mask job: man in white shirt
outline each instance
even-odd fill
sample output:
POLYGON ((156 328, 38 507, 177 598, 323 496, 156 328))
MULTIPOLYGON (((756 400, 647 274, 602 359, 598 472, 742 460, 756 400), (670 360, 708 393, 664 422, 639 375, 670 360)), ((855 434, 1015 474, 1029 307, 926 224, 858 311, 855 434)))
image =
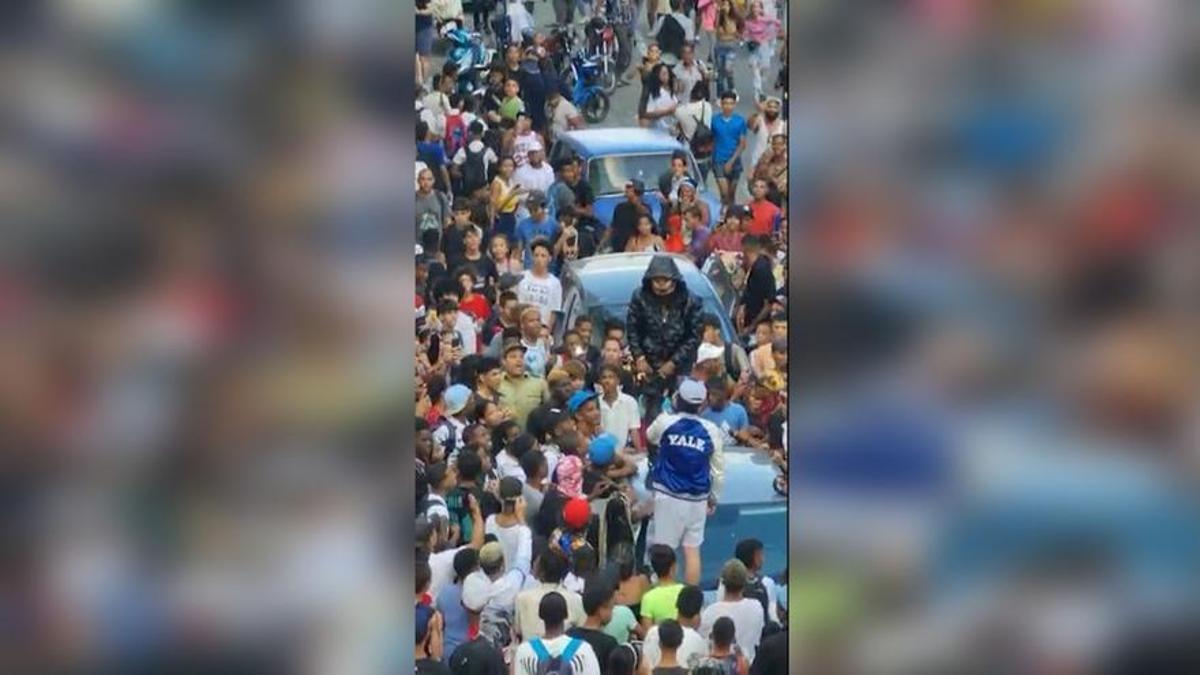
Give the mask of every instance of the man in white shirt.
POLYGON ((737 644, 745 655, 748 662, 752 662, 759 644, 764 626, 763 612, 761 604, 755 600, 744 598, 742 594, 749 580, 749 572, 741 561, 734 559, 726 563, 722 570, 721 577, 724 593, 721 600, 705 608, 701 614, 700 634, 707 639, 712 631, 713 624, 721 617, 729 617, 735 625, 735 636, 737 644))
MULTIPOLYGON (((708 653, 708 642, 697 630, 700 626, 703 601, 703 593, 698 586, 685 586, 679 593, 676 604, 678 612, 677 621, 683 629, 683 640, 676 652, 676 659, 681 666, 689 668, 694 666, 696 661, 708 653)), ((659 625, 654 625, 647 634, 643 646, 643 658, 651 670, 657 667, 661 658, 659 631, 659 625)))
POLYGON ((523 2, 519 0, 512 0, 506 4, 506 14, 510 23, 510 44, 520 44, 526 31, 532 32, 534 28, 534 19, 527 10, 523 2))
MULTIPOLYGON (((428 562, 431 574, 428 594, 435 599, 444 587, 452 581, 454 574, 453 561, 456 554, 464 548, 481 549, 484 539, 484 523, 477 500, 469 498, 469 507, 473 523, 472 539, 467 544, 455 548, 439 549, 448 537, 448 522, 418 518, 415 539, 428 554, 428 562)), ((582 613, 582 604, 580 600, 580 612, 582 613)))
POLYGON ((539 611, 541 601, 547 594, 556 593, 565 599, 566 610, 565 615, 566 627, 582 625, 586 618, 581 596, 565 588, 562 584, 568 570, 568 562, 562 555, 547 550, 539 557, 537 566, 540 583, 536 586, 522 591, 516 597, 516 607, 514 628, 521 639, 527 641, 535 637, 546 637, 547 627, 539 611))
POLYGON ((566 623, 568 612, 568 603, 561 593, 553 590, 539 600, 538 613, 545 626, 545 637, 535 637, 521 644, 515 655, 513 672, 517 675, 537 675, 538 665, 554 657, 558 657, 571 665, 572 672, 578 675, 600 675, 602 671, 594 650, 586 641, 566 635, 566 623))
POLYGON ((570 130, 584 128, 585 123, 577 107, 569 100, 563 96, 559 88, 553 87, 547 93, 547 116, 551 140, 560 135, 570 130))
MULTIPOLYGON (((527 112, 519 112, 516 119, 516 130, 513 141, 513 159, 518 171, 528 161, 530 152, 534 149, 545 150, 544 145, 539 134, 532 130, 532 119, 527 112)), ((514 179, 517 174, 514 171, 514 179)))
POLYGON ((620 369, 611 365, 605 365, 600 368, 597 381, 601 394, 598 401, 601 415, 601 426, 603 431, 617 438, 622 447, 634 446, 639 452, 644 451, 644 441, 640 433, 641 415, 637 401, 631 396, 620 391, 620 369))
POLYGON ((562 310, 562 283, 548 271, 552 253, 550 244, 544 239, 536 239, 530 246, 532 258, 532 269, 526 270, 516 289, 518 300, 522 303, 536 307, 539 311, 542 323, 553 330, 557 312, 562 310))
MULTIPOLYGON (((545 152, 543 147, 539 144, 530 146, 527 152, 527 161, 513 172, 512 181, 519 185, 529 193, 538 192, 545 194, 555 180, 554 172, 550 165, 545 162, 545 152)), ((522 204, 518 209, 517 216, 519 220, 529 217, 529 212, 527 204, 522 204)))
MULTIPOLYGON (((765 590, 767 623, 778 623, 779 619, 778 606, 778 588, 774 579, 762 573, 765 562, 764 544, 758 539, 751 538, 739 541, 735 549, 735 557, 745 565, 748 571, 747 585, 742 594, 744 598, 755 600, 762 606, 760 593, 765 590), (759 584, 761 581, 761 588, 753 591, 759 584)), ((719 581, 717 592, 719 597, 724 597, 724 584, 719 581)))

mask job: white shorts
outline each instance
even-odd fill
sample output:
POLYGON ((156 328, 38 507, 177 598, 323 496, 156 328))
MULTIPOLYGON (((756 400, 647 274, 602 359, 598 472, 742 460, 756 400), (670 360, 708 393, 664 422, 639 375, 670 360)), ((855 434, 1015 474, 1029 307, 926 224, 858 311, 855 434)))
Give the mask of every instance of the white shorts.
POLYGON ((654 526, 648 537, 648 544, 664 544, 674 549, 680 547, 699 548, 703 542, 705 525, 707 517, 707 500, 694 501, 684 500, 659 492, 654 492, 654 526))

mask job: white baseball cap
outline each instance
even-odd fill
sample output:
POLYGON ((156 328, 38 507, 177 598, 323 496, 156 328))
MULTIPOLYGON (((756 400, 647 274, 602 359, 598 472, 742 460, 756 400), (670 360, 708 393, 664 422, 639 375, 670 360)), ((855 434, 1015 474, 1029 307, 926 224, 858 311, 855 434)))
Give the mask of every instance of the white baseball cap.
POLYGON ((492 581, 480 571, 476 570, 470 574, 464 579, 461 599, 464 607, 473 612, 480 612, 491 598, 492 590, 492 581))
POLYGON ((678 394, 683 401, 692 404, 701 404, 705 402, 707 397, 707 390, 705 384, 699 381, 691 378, 687 378, 682 381, 679 387, 678 394))
POLYGON ((706 343, 703 343, 698 347, 697 358, 698 363, 714 359, 719 359, 723 357, 725 348, 723 346, 719 346, 706 343))

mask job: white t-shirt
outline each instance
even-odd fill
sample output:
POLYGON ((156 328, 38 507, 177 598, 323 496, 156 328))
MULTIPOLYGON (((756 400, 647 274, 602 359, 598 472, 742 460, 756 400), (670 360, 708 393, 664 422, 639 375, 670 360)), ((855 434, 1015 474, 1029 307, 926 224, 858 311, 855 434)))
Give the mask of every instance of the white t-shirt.
POLYGON ((550 274, 543 278, 539 278, 530 270, 526 270, 516 288, 518 301, 536 306, 540 310, 542 323, 549 325, 552 314, 562 310, 562 290, 561 283, 554 275, 550 274))
POLYGON ((601 416, 601 426, 604 431, 613 435, 622 443, 627 443, 631 435, 639 432, 641 423, 640 411, 636 400, 628 394, 618 393, 617 400, 610 406, 601 394, 598 400, 601 416))
POLYGON ((510 476, 518 478, 523 484, 526 480, 526 475, 519 462, 505 449, 496 454, 496 466, 498 477, 502 479, 510 476))
POLYGON ((431 518, 438 517, 448 521, 450 517, 445 499, 441 496, 436 494, 430 493, 428 496, 429 504, 425 511, 426 518, 431 518))
POLYGON ((551 109, 547 106, 550 122, 550 127, 552 134, 556 136, 569 130, 569 121, 579 116, 579 112, 576 106, 564 97, 561 97, 558 104, 551 109))
POLYGON ((533 149, 544 149, 544 146, 539 136, 536 132, 530 131, 530 133, 523 135, 516 135, 513 140, 513 159, 518 169, 527 163, 528 153, 533 149))
POLYGON ((460 547, 431 554, 428 560, 431 570, 431 581, 429 589, 429 595, 434 598, 438 597, 447 584, 451 582, 454 574, 453 561, 456 554, 467 546, 460 547))
POLYGON ((499 578, 494 580, 490 597, 486 606, 511 613, 515 611, 516 596, 531 583, 537 583, 531 575, 519 569, 510 569, 499 578))
POLYGON ((711 127, 713 116, 713 105, 707 101, 698 102, 690 102, 679 105, 676 110, 675 116, 678 121, 683 136, 690 141, 695 132, 698 119, 711 127))
POLYGON ((770 146, 770 140, 772 136, 783 133, 787 134, 787 122, 780 117, 776 119, 774 123, 768 123, 765 117, 760 114, 758 129, 750 132, 754 137, 754 142, 751 149, 749 170, 756 166, 758 161, 770 146))
POLYGON ((537 190, 547 192, 555 180, 554 171, 547 162, 543 161, 541 166, 536 168, 527 162, 514 171, 512 179, 514 183, 520 185, 528 191, 537 190))
MULTIPOLYGON (((763 576, 762 581, 768 597, 768 615, 773 621, 778 621, 778 588, 775 580, 768 576, 763 576)), ((724 597, 724 586, 722 582, 718 582, 717 597, 724 597)))
MULTIPOLYGON (((601 669, 594 651, 586 641, 578 640, 578 645, 571 663, 573 671, 576 675, 600 675, 601 669)), ((524 642, 519 647, 516 653, 514 674, 519 675, 536 675, 538 661, 537 656, 530 642, 524 642)), ((543 641, 546 651, 552 656, 557 656, 562 654, 573 639, 566 635, 561 635, 555 638, 543 641)))
POLYGON ((700 634, 706 638, 710 636, 713 624, 721 617, 729 617, 735 624, 735 640, 745 655, 748 662, 753 662, 763 628, 763 616, 761 604, 756 600, 744 598, 736 602, 720 601, 705 608, 701 614, 700 634))
POLYGON ((502 527, 497 524, 495 514, 489 515, 485 523, 485 534, 491 534, 496 536, 504 552, 505 572, 518 569, 528 574, 531 566, 532 544, 532 534, 530 528, 524 524, 502 527))
POLYGON ((467 149, 474 153, 483 150, 483 159, 485 171, 498 162, 498 158, 493 150, 489 148, 480 140, 475 140, 470 142, 464 147, 459 149, 451 160, 454 165, 461 166, 465 164, 467 157, 467 149))
MULTIPOLYGON (((708 653, 708 641, 695 630, 689 627, 683 627, 683 639, 675 657, 682 666, 690 668, 695 665, 689 661, 701 658, 708 653)), ((643 658, 651 669, 656 668, 661 659, 661 655, 659 635, 659 626, 655 625, 649 631, 643 644, 643 658)))
MULTIPOLYGON (((662 89, 657 97, 652 96, 647 100, 646 109, 647 113, 661 112, 672 108, 677 105, 677 100, 673 93, 664 88, 662 89)), ((656 119, 653 124, 653 128, 668 132, 671 131, 674 125, 674 118, 670 115, 656 119)))
POLYGON ((523 31, 534 29, 534 22, 532 17, 528 12, 522 2, 508 2, 506 9, 506 13, 510 21, 510 36, 513 44, 519 44, 522 40, 523 31))

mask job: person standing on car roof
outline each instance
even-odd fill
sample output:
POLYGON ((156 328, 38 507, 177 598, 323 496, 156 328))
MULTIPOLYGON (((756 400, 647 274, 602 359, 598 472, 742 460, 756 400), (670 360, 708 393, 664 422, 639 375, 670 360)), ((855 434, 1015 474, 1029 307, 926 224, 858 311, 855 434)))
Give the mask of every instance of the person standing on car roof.
POLYGON ((668 255, 655 255, 647 268, 642 284, 633 294, 629 302, 626 330, 629 347, 637 369, 647 386, 642 390, 646 395, 646 415, 652 418, 660 408, 663 395, 674 390, 674 384, 678 375, 689 373, 694 361, 703 330, 703 306, 699 298, 690 292, 673 258, 668 255))
POLYGON ((673 402, 674 412, 661 413, 649 426, 646 433, 647 441, 658 448, 650 471, 650 484, 654 494, 653 530, 648 539, 649 545, 662 544, 674 550, 682 546, 685 560, 685 583, 694 585, 699 583, 701 576, 700 548, 704 539, 705 522, 715 511, 724 478, 724 433, 713 423, 700 417, 699 413, 707 400, 707 389, 702 382, 687 377, 681 384, 673 402))

